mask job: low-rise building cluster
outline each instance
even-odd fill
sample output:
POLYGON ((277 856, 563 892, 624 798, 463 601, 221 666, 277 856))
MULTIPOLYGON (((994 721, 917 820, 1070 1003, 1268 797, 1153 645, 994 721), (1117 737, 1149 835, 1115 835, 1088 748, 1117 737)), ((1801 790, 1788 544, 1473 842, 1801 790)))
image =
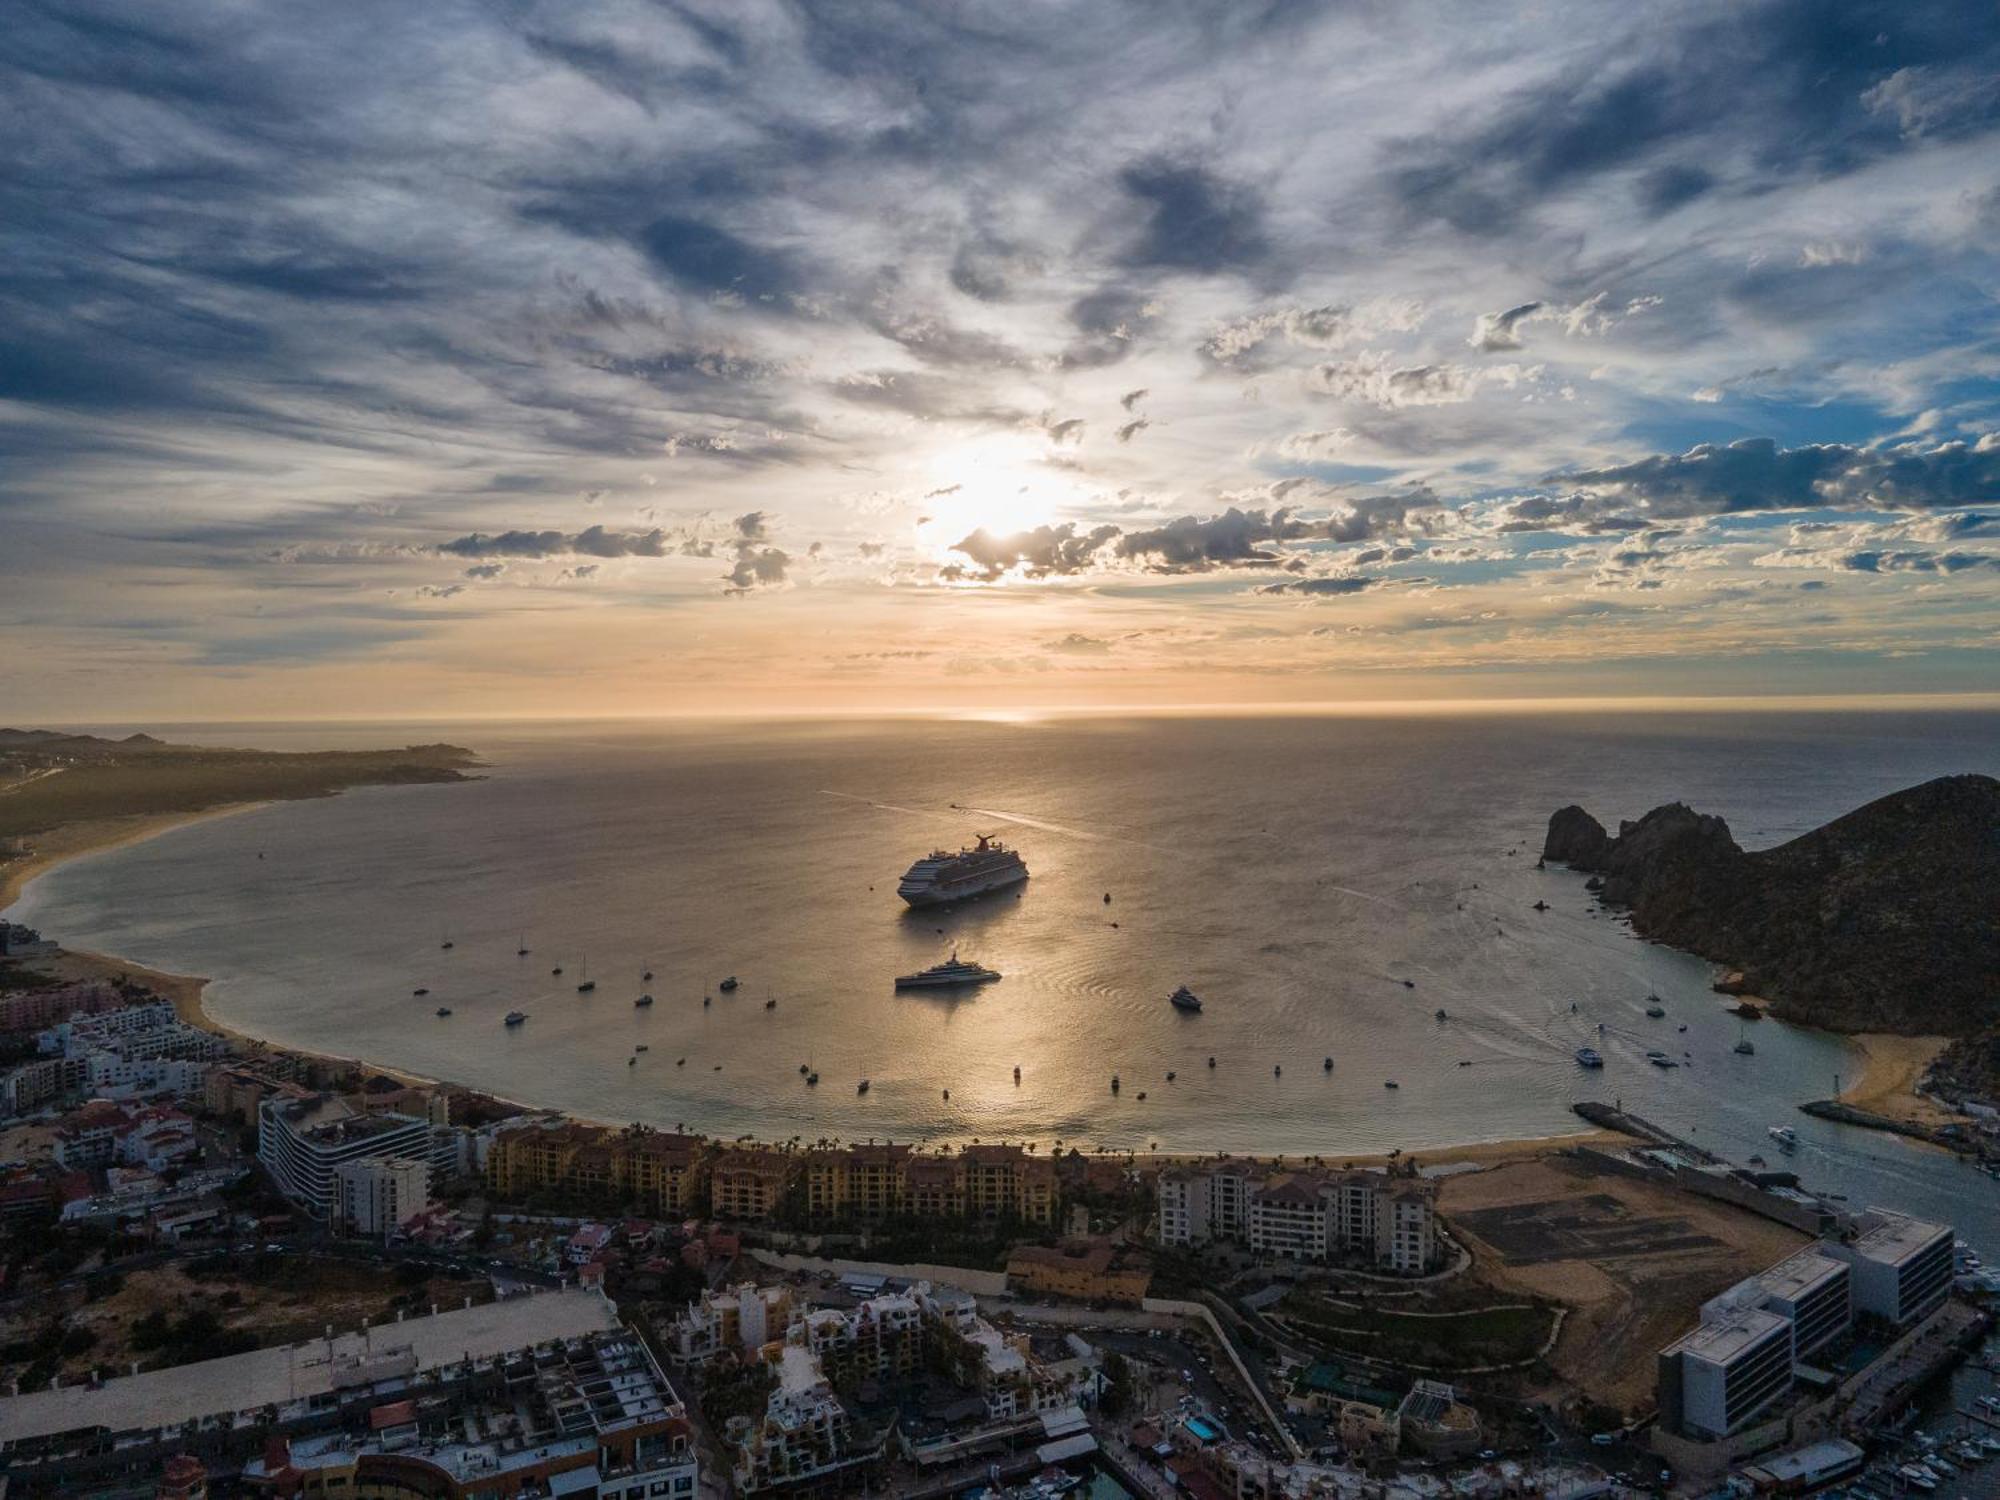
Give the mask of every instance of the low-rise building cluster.
POLYGON ((767 1373, 770 1389, 761 1411, 732 1416, 725 1431, 739 1492, 751 1493, 783 1485, 825 1484, 897 1451, 908 1454, 968 1453, 1011 1435, 1044 1436, 1048 1423, 1090 1398, 1095 1388, 1095 1365, 1066 1348, 1059 1359, 1041 1358, 1026 1335, 1005 1333, 982 1316, 969 1292, 921 1281, 838 1306, 813 1306, 793 1287, 744 1285, 708 1294, 685 1309, 668 1334, 677 1361, 697 1372, 726 1359, 767 1373), (944 1381, 965 1394, 948 1408, 951 1431, 918 1434, 900 1431, 895 1407, 879 1395, 927 1376, 944 1381))
POLYGON ((1157 1183, 1158 1239, 1165 1246, 1189 1246, 1227 1240, 1273 1258, 1321 1263, 1353 1258, 1399 1274, 1418 1275, 1435 1268, 1441 1253, 1435 1211, 1436 1187, 1426 1179, 1389 1172, 1310 1169, 1274 1171, 1256 1161, 1231 1159, 1163 1170, 1157 1183))
POLYGON ((573 1289, 530 1295, 185 1366, 0 1400, 0 1460, 13 1494, 131 1493, 160 1475, 194 1495, 210 1482, 230 1492, 275 1497, 426 1496, 452 1500, 522 1495, 592 1497, 596 1500, 691 1500, 700 1485, 692 1425, 639 1336, 622 1326, 614 1306, 597 1291, 573 1289))

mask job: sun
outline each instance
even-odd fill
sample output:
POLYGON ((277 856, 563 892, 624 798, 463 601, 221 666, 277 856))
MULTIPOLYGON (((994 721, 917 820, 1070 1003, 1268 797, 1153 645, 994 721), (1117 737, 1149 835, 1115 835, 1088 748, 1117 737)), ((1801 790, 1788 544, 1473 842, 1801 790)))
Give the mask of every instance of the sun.
POLYGON ((930 478, 929 491, 917 505, 916 536, 921 545, 943 560, 954 543, 982 528, 995 535, 1006 535, 1051 523, 1059 513, 1072 509, 1083 493, 1071 477, 1045 463, 1046 441, 1023 434, 992 434, 945 448, 925 464, 924 471, 930 478))

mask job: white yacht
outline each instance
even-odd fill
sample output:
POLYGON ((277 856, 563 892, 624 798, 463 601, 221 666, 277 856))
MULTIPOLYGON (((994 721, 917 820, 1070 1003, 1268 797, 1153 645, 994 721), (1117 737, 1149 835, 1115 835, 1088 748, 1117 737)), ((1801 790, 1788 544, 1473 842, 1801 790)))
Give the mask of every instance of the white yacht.
POLYGON ((917 972, 895 977, 896 989, 950 987, 981 984, 996 981, 1003 977, 999 972, 971 962, 962 961, 954 950, 948 961, 917 972))

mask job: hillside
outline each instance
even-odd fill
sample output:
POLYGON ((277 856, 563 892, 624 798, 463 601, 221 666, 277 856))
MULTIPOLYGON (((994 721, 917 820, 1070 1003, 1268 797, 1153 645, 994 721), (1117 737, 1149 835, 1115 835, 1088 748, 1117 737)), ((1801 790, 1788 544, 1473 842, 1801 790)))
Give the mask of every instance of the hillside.
POLYGON ((1968 1036, 2000 1021, 2000 781, 1978 774, 1942 778, 1886 796, 1784 845, 1754 853, 1739 849, 1723 819, 1671 803, 1623 825, 1614 838, 1582 808, 1565 807, 1551 818, 1543 857, 1601 877, 1603 901, 1629 909, 1635 931, 1743 972, 1746 989, 1768 999, 1783 1018, 1839 1030, 1968 1036))
POLYGON ((281 752, 174 745, 140 733, 121 740, 37 730, 0 729, 0 846, 33 842, 31 836, 69 825, 111 819, 191 813, 226 804, 322 796, 360 785, 463 781, 478 761, 471 751, 447 743, 361 751, 281 752))

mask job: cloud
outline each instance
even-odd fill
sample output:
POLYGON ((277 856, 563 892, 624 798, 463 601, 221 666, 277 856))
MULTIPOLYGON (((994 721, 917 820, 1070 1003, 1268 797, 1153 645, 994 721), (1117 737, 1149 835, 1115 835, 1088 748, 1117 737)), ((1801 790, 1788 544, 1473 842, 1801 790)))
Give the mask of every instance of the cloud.
POLYGON ((1281 440, 1277 448, 1281 455, 1304 462, 1313 462, 1332 458, 1350 449, 1356 441, 1356 433, 1345 427, 1294 433, 1281 440))
POLYGON ((1295 517, 1288 509, 1245 511, 1232 506, 1221 514, 1204 520, 1188 514, 1157 528, 1128 533, 1119 538, 1115 551, 1119 557, 1144 561, 1152 571, 1169 573, 1205 571, 1214 567, 1269 566, 1280 562, 1280 554, 1270 549, 1268 543, 1305 539, 1313 534, 1314 526, 1295 517))
POLYGON ((463 569, 463 576, 470 579, 489 580, 499 577, 507 570, 507 564, 503 562, 476 564, 463 569))
POLYGON ((1044 649, 1069 654, 1083 654, 1096 655, 1109 653, 1112 644, 1107 640, 1072 631, 1065 636, 1045 642, 1044 649))
POLYGON ((786 552, 774 547, 761 547, 745 543, 738 550, 734 567, 724 576, 727 584, 726 593, 742 594, 760 588, 776 587, 788 582, 788 568, 793 560, 786 552))
POLYGON ((1272 252, 1264 226, 1264 207, 1260 196, 1245 184, 1229 181, 1202 166, 1155 157, 1127 167, 1119 176, 1120 185, 1138 203, 1144 216, 1143 228, 1124 253, 1123 262, 1130 267, 1208 274, 1255 269, 1263 264, 1272 252))
POLYGON ((1513 388, 1540 379, 1542 367, 1513 364, 1473 367, 1446 362, 1418 365, 1399 365, 1386 353, 1371 351, 1346 360, 1316 364, 1308 377, 1308 389, 1337 398, 1362 401, 1388 411, 1467 402, 1486 387, 1513 388))
POLYGON ((466 591, 466 585, 456 583, 442 586, 432 585, 420 585, 415 592, 420 596, 441 599, 449 599, 466 591))
POLYGON ((767 514, 760 510, 746 513, 735 518, 733 523, 734 539, 738 544, 768 541, 767 514))
POLYGON ((1419 326, 1426 315, 1425 304, 1414 298, 1384 297, 1353 304, 1333 303, 1307 307, 1287 306, 1251 314, 1217 326, 1203 339, 1198 352, 1216 364, 1240 368, 1267 365, 1273 345, 1320 351, 1334 350, 1388 334, 1409 332, 1419 326))
POLYGON ((1080 444, 1084 435, 1086 423, 1081 417, 1057 420, 1051 415, 1045 415, 1041 421, 1041 427, 1055 445, 1080 444))
POLYGON ((1956 440, 1929 448, 1872 449, 1835 443, 1784 449, 1768 438, 1743 439, 1725 446, 1702 444, 1679 455, 1656 455, 1628 464, 1555 476, 1596 497, 1595 501, 1642 508, 1649 517, 1668 517, 1831 506, 1924 510, 1975 506, 2000 494, 2000 443, 1988 438, 1975 445, 1956 440))
POLYGON ((944 581, 995 581, 1014 570, 1031 579, 1067 576, 1087 571, 1104 545, 1119 534, 1117 526, 1103 525, 1082 533, 1073 521, 1055 525, 1045 525, 1004 536, 995 536, 982 527, 952 546, 951 550, 965 554, 971 565, 952 563, 939 570, 944 581))
POLYGON ((1146 388, 1140 388, 1126 392, 1120 399, 1120 406, 1129 413, 1133 412, 1138 402, 1147 397, 1150 393, 1146 388))
POLYGON ((1473 334, 1469 341, 1471 347, 1486 352, 1521 349, 1525 344, 1518 330, 1522 323, 1543 311, 1545 304, 1534 300, 1497 314, 1482 314, 1478 317, 1473 334))
POLYGON ((1116 430, 1116 438, 1121 443, 1127 443, 1139 432, 1145 430, 1153 424, 1148 419, 1141 417, 1120 426, 1116 430))
POLYGON ((1954 135, 2000 116, 2000 75, 1984 65, 1918 65, 1900 68, 1861 94, 1861 104, 1872 113, 1893 116, 1904 139, 1914 139, 1927 135, 1954 135))
POLYGON ((1379 587, 1390 581, 1379 576, 1359 574, 1330 574, 1319 576, 1290 579, 1261 586, 1256 592, 1269 595, 1291 594, 1322 598, 1348 597, 1379 587))
POLYGON ((437 545, 437 551, 462 557, 512 557, 536 559, 578 554, 608 558, 626 556, 663 557, 668 555, 665 532, 658 527, 645 532, 617 532, 596 524, 580 532, 542 531, 508 531, 492 535, 476 532, 437 545))

